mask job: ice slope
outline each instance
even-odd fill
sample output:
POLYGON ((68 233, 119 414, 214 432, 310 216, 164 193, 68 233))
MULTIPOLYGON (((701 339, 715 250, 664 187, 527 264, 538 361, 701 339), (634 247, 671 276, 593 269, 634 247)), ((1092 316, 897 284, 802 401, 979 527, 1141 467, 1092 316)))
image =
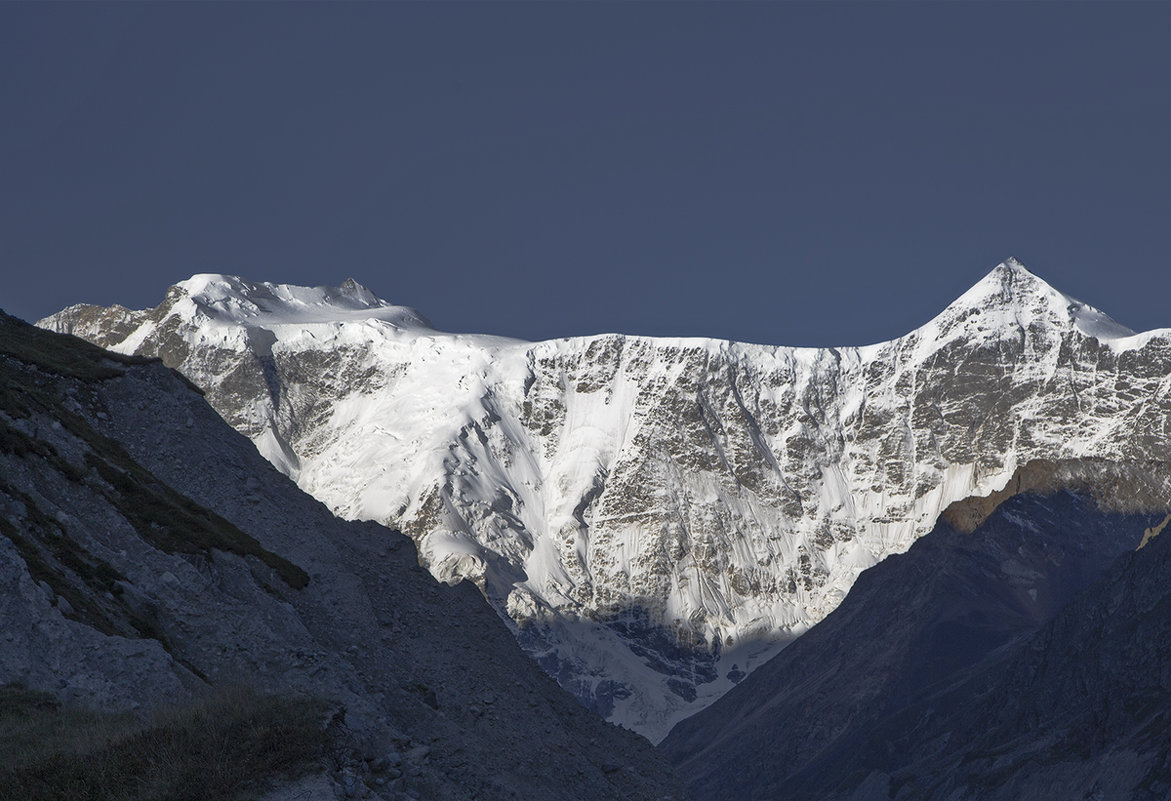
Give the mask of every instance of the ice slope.
POLYGON ((897 340, 856 348, 771 347, 704 339, 663 339, 610 335, 534 342, 436 332, 411 310, 388 305, 351 281, 339 289, 254 284, 227 276, 199 275, 172 288, 159 308, 143 311, 74 306, 40 323, 120 351, 160 356, 206 390, 211 403, 276 465, 341 516, 397 525, 417 542, 423 562, 441 579, 471 578, 513 623, 521 643, 568 689, 607 717, 657 740, 677 721, 707 704, 839 604, 859 572, 928 532, 948 503, 998 488, 1031 458, 1163 459, 1171 427, 1171 330, 1136 334, 1054 289, 1012 259, 998 267, 925 326, 897 340))

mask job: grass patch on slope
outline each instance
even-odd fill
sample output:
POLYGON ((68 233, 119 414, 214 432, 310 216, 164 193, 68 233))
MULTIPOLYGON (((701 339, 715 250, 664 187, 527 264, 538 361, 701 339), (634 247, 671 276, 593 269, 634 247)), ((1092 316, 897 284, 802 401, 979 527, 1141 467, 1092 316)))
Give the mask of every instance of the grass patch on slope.
MULTIPOLYGON (((96 432, 83 417, 67 409, 49 379, 28 374, 0 359, 0 412, 13 419, 27 418, 38 412, 58 422, 89 446, 84 470, 61 458, 51 444, 39 441, 0 418, 0 452, 22 457, 36 456, 46 460, 73 482, 85 482, 88 470, 95 470, 110 488, 103 493, 147 542, 168 553, 207 553, 212 549, 259 558, 293 589, 303 589, 310 581, 306 571, 265 547, 230 522, 169 487, 136 462, 120 444, 96 432)), ((95 382, 122 375, 121 365, 159 361, 111 353, 75 337, 41 330, 0 311, 0 356, 6 355, 50 373, 95 382)))
POLYGON ((147 542, 168 553, 208 553, 212 548, 242 556, 254 556, 273 569, 284 582, 294 589, 303 589, 309 582, 309 576, 303 569, 286 559, 266 549, 256 540, 220 516, 197 504, 160 481, 131 459, 119 445, 106 440, 103 454, 86 454, 86 461, 112 489, 106 496, 147 542))
POLYGON ((262 695, 247 689, 225 690, 208 700, 162 711, 145 720, 129 715, 63 708, 49 695, 10 685, 0 688, 0 797, 29 801, 57 801, 68 798, 83 801, 232 801, 259 789, 276 777, 294 778, 320 768, 328 751, 328 737, 321 721, 325 708, 321 701, 262 695))

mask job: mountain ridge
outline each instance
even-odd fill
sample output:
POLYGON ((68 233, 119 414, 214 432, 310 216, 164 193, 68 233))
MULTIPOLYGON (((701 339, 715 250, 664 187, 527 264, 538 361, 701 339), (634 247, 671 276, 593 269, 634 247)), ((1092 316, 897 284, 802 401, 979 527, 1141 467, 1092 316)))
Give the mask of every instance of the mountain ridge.
POLYGON ((87 343, 34 328, 0 313, 0 616, 0 687, 14 682, 67 703, 143 714, 241 683, 262 693, 318 699, 329 708, 330 763, 309 766, 329 780, 282 798, 349 797, 403 799, 627 798, 648 801, 684 795, 662 759, 642 738, 593 717, 531 662, 474 587, 443 586, 419 568, 411 542, 398 533, 369 522, 341 521, 265 461, 246 438, 230 428, 187 381, 157 361, 102 352, 87 343))
MULTIPOLYGON (((864 573, 845 602, 807 635, 705 710, 677 725, 661 745, 700 801, 766 797, 794 801, 837 799, 845 801, 1044 798, 1158 799, 1166 796, 1136 786, 1146 776, 1166 783, 1166 743, 1151 724, 1168 720, 1167 698, 1152 689, 1168 682, 1159 657, 1168 641, 1153 634, 1166 629, 1164 569, 1170 543, 1150 534, 1165 514, 1104 513, 1086 492, 1060 489, 1047 495, 1017 494, 971 532, 960 532, 943 522, 909 549, 864 573), (1138 601, 1111 587, 1118 584, 1137 588, 1138 601), (1143 541, 1161 551, 1143 555, 1143 541), (1142 579, 1134 582, 1134 565, 1141 565, 1142 579), (1110 692, 1087 691, 1092 682, 1110 692)), ((1171 509, 1170 483, 1160 482, 1161 507, 1171 509)))
POLYGON ((1171 403, 1171 329, 1134 334, 1091 307, 1065 296, 1015 262, 1005 262, 921 328, 892 341, 849 348, 785 348, 715 340, 602 335, 532 343, 480 335, 445 334, 367 319, 262 325, 260 316, 214 326, 184 313, 185 289, 174 287, 159 308, 139 312, 76 305, 40 323, 122 351, 158 356, 203 388, 218 411, 280 469, 342 516, 397 524, 418 543, 423 562, 442 580, 472 579, 509 620, 528 651, 587 705, 656 739, 834 608, 862 570, 925 534, 952 501, 997 491, 1030 459, 1106 458, 1161 462, 1171 403))
MULTIPOLYGON (((628 339, 687 345, 706 343, 801 351, 838 350, 860 350, 890 344, 921 332, 938 320, 961 310, 984 309, 992 299, 997 306, 1011 306, 1017 293, 1045 297, 1054 311, 1064 309, 1075 322, 1078 317, 1102 319, 1102 339, 1125 339, 1140 334, 1163 334, 1171 328, 1159 328, 1144 332, 1134 332, 1091 305, 1060 292, 1013 256, 998 265, 924 324, 902 336, 866 344, 796 346, 745 342, 717 337, 631 335, 616 331, 534 340, 498 336, 488 332, 455 334, 437 330, 416 308, 389 303, 351 277, 337 287, 299 285, 252 281, 224 273, 199 273, 175 284, 171 289, 179 289, 210 317, 251 327, 318 322, 343 322, 370 312, 369 319, 401 317, 429 334, 458 337, 483 337, 532 345, 544 342, 585 341, 618 336, 628 339), (298 308, 302 311, 316 307, 320 310, 302 321, 295 318, 298 308), (235 314, 219 306, 226 301, 237 310, 235 314)), ((105 307, 79 302, 43 320, 62 320, 105 307)), ((107 308, 133 311, 117 305, 107 308)))

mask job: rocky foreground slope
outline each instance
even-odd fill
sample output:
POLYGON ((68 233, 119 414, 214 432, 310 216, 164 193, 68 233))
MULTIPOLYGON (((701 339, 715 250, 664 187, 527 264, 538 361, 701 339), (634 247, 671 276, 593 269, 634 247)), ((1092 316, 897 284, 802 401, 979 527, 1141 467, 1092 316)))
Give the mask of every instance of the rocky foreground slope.
MULTIPOLYGON (((1163 534, 1171 517, 1171 485, 1164 485, 1160 512, 1140 515, 1105 512, 1083 492, 1013 496, 970 534, 942 524, 908 550, 863 573, 844 603, 814 629, 705 710, 678 725, 662 744, 698 800, 713 801, 765 798, 789 801, 982 801, 1093 799, 1097 801, 1162 801, 1171 795, 1171 572, 1171 538, 1163 534)), ((1108 466, 1081 466, 1083 478, 1108 466)))
POLYGON ((52 334, 0 314, 0 686, 17 683, 71 702, 111 709, 142 709, 206 694, 216 687, 243 682, 262 691, 324 698, 348 732, 330 781, 358 796, 442 799, 658 799, 683 797, 677 778, 643 738, 605 722, 581 707, 523 654, 510 633, 472 585, 445 586, 420 568, 410 540, 375 523, 343 523, 265 462, 249 441, 227 426, 190 384, 157 361, 118 357, 79 340, 52 334))
POLYGON ((926 534, 952 501, 1001 489, 1017 468, 1033 460, 1104 458, 1124 462, 1162 462, 1171 428, 1171 331, 1134 334, 1010 261, 1000 266, 924 327, 896 340, 859 348, 784 348, 695 339, 658 339, 610 335, 534 343, 436 332, 411 310, 386 304, 352 281, 334 290, 251 283, 229 276, 201 275, 174 286, 153 310, 75 306, 39 323, 123 352, 158 356, 204 389, 211 404, 285 473, 343 517, 397 525, 416 542, 425 565, 442 580, 472 579, 513 624, 525 649, 587 705, 657 741, 677 721, 711 701, 839 604, 860 572, 926 534))

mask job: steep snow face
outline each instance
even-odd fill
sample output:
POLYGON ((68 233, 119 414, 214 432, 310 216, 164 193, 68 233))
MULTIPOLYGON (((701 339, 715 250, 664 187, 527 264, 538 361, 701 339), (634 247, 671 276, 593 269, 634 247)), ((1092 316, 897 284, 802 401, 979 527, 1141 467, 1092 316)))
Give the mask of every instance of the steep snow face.
POLYGON ((281 469, 342 516, 397 525, 417 542, 422 559, 438 578, 473 580, 511 621, 525 648, 570 691, 609 718, 657 740, 678 720, 702 707, 838 605, 860 571, 930 531, 941 510, 956 499, 993 491, 1030 458, 1162 459, 1171 430, 1171 330, 1134 334, 1009 260, 924 326, 901 339, 859 348, 784 348, 699 339, 659 339, 609 335, 534 343, 435 332, 412 311, 387 305, 357 285, 322 290, 249 283, 225 276, 199 276, 172 288, 163 304, 148 312, 77 305, 40 323, 121 351, 160 356, 206 390, 212 405, 281 469))

